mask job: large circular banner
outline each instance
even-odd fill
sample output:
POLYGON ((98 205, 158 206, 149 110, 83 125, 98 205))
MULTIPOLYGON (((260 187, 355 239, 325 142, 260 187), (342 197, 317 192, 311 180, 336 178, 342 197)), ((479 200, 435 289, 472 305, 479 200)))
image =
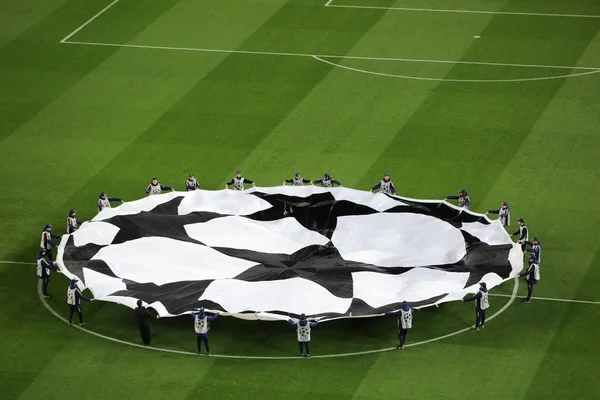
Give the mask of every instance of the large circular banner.
POLYGON ((70 278, 76 277, 100 300, 118 303, 134 308, 138 298, 155 309, 160 316, 175 316, 191 312, 201 307, 241 318, 276 320, 305 315, 324 321, 338 318, 371 316, 398 309, 404 300, 416 308, 462 299, 465 294, 475 292, 481 280, 491 288, 513 277, 521 270, 523 254, 498 221, 491 221, 486 216, 456 207, 444 201, 411 199, 344 188, 294 187, 281 186, 240 191, 195 191, 151 196, 104 210, 74 233, 62 237, 57 260, 61 271, 70 278))

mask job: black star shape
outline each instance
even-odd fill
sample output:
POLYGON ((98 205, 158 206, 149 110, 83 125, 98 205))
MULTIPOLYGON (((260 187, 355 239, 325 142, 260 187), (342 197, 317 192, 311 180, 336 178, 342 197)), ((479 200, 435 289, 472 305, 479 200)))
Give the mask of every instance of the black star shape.
MULTIPOLYGON (((331 192, 318 193, 305 197, 292 196, 284 194, 270 194, 256 191, 251 194, 269 203, 271 207, 247 216, 247 218, 263 221, 271 221, 287 217, 294 217, 303 227, 317 232, 330 239, 337 225, 337 217, 375 214, 380 212, 366 205, 360 204, 345 200, 336 200, 331 192)), ((385 213, 407 213, 427 215, 444 221, 458 228, 462 228, 462 223, 471 222, 478 222, 484 224, 489 224, 485 217, 463 212, 445 203, 431 203, 402 199, 387 195, 395 201, 404 203, 385 211, 385 213)))
POLYGON ((215 249, 227 255, 259 263, 233 278, 250 282, 260 282, 278 280, 282 280, 299 277, 316 283, 324 288, 337 297, 346 298, 353 298, 353 285, 352 276, 353 272, 367 271, 397 274, 405 272, 412 268, 385 268, 365 263, 345 260, 341 257, 338 251, 331 243, 325 246, 314 245, 305 247, 291 254, 274 254, 257 252, 253 251, 220 247, 215 249))
POLYGON ((201 244, 203 243, 189 237, 185 229, 185 225, 207 222, 215 218, 223 217, 228 215, 211 212, 197 212, 181 215, 178 214, 178 207, 184 198, 183 196, 178 196, 164 203, 158 205, 151 210, 129 215, 118 215, 102 221, 118 227, 119 231, 111 244, 117 244, 145 237, 164 237, 187 242, 201 244))
MULTIPOLYGON (((365 271, 391 275, 396 275, 404 273, 415 267, 382 267, 371 264, 346 260, 342 258, 339 252, 330 242, 327 246, 314 245, 305 247, 290 255, 263 253, 247 250, 220 247, 215 249, 226 255, 259 263, 233 278, 246 281, 256 282, 288 279, 298 277, 315 282, 337 297, 346 298, 353 298, 353 286, 352 273, 365 271)), ((508 277, 512 269, 508 259, 508 253, 512 247, 511 245, 490 246, 484 243, 478 242, 469 246, 466 256, 456 263, 416 267, 442 270, 450 272, 469 272, 469 279, 464 287, 468 287, 478 282, 485 274, 493 272, 503 277, 508 277)))
POLYGON ((85 276, 83 272, 84 267, 90 269, 108 276, 118 278, 103 260, 91 260, 104 246, 98 245, 91 243, 79 247, 74 245, 74 236, 69 236, 62 255, 62 260, 67 270, 76 276, 85 284, 85 276))
POLYGON ((181 281, 169 283, 162 285, 157 285, 153 283, 140 283, 133 281, 124 279, 123 281, 126 285, 126 289, 117 291, 111 294, 111 296, 133 297, 133 298, 140 299, 149 304, 158 301, 165 307, 170 314, 176 315, 194 310, 203 307, 213 310, 225 311, 223 307, 217 303, 207 300, 198 300, 213 280, 187 281, 181 281))

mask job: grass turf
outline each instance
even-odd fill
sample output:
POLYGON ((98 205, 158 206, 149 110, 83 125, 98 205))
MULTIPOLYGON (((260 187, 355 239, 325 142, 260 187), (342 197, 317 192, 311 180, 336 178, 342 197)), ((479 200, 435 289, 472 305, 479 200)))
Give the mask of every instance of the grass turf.
MULTIPOLYGON (((42 225, 52 223, 60 234, 69 208, 78 208, 82 220, 95 215, 95 199, 100 191, 129 200, 140 198, 151 176, 181 189, 188 173, 194 172, 204 188, 219 189, 238 167, 262 186, 276 185, 298 170, 311 179, 327 172, 347 186, 367 189, 389 171, 402 195, 437 199, 467 187, 479 212, 509 200, 515 218, 524 216, 532 234, 540 237, 544 246, 543 278, 535 294, 540 296, 594 301, 599 281, 599 214, 595 208, 600 159, 598 75, 564 79, 508 83, 464 83, 399 79, 348 71, 305 57, 91 46, 58 42, 111 2, 107 1, 3 1, 0 65, 0 164, 4 187, 0 195, 0 260, 33 261, 42 225)), ((600 398, 595 355, 599 349, 592 323, 599 318, 599 305, 535 301, 530 305, 515 304, 480 332, 470 332, 406 350, 347 358, 303 360, 231 360, 158 353, 105 341, 66 326, 42 307, 37 296, 33 266, 0 264, 2 310, 0 314, 0 383, 3 398, 62 398, 75 395, 86 399, 214 396, 218 398, 372 398, 459 399, 476 390, 491 399, 600 398)), ((599 67, 600 45, 598 19, 487 14, 459 14, 323 7, 323 0, 167 0, 159 2, 121 0, 70 39, 74 41, 270 52, 599 67)), ((521 79, 581 72, 563 69, 347 59, 327 59, 344 66, 383 73, 442 79, 521 79)), ((285 324, 245 322, 223 318, 214 322, 210 339, 215 353, 259 355, 293 355, 297 349, 293 332, 285 324)), ((395 341, 393 318, 324 323, 314 332, 313 354, 360 351, 391 346, 395 341)), ((593 1, 457 1, 427 0, 417 7, 600 15, 600 4, 593 1)), ((461 329, 473 321, 472 306, 456 303, 419 313, 408 339, 414 343, 461 329)), ((130 310, 99 302, 83 305, 90 330, 131 341, 138 340, 130 310)), ((157 321, 152 327, 156 346, 193 351, 194 339, 190 322, 181 318, 157 321)), ((51 306, 63 314, 64 278, 53 276, 51 306)), ((334 4, 408 7, 406 1, 335 0, 334 4)), ((493 313, 508 299, 493 298, 493 313)), ((513 284, 505 284, 497 293, 510 293, 513 284)))

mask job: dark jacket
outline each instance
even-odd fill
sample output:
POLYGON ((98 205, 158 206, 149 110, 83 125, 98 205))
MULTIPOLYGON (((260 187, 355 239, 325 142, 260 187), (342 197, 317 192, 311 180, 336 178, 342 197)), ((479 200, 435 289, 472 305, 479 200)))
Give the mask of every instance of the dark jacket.
POLYGON ((138 325, 140 328, 145 327, 149 327, 151 321, 149 320, 157 318, 152 314, 151 314, 149 310, 142 306, 143 307, 137 307, 134 311, 135 315, 138 325))

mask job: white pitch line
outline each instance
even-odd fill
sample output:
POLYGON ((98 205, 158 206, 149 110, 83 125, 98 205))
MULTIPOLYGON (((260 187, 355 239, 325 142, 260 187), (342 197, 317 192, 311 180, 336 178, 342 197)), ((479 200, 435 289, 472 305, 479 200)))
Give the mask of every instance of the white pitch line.
POLYGON ((325 7, 340 8, 365 9, 372 9, 389 10, 402 11, 425 12, 452 13, 484 14, 503 15, 532 16, 554 17, 577 18, 600 18, 600 15, 578 14, 541 13, 519 12, 494 11, 476 10, 446 9, 415 8, 405 7, 397 7, 375 6, 347 5, 341 5, 331 4, 332 0, 325 4, 325 7))
POLYGON ((8 264, 25 265, 36 265, 36 263, 29 262, 11 261, 0 261, 0 264, 8 264))
POLYGON ((377 72, 345 66, 340 64, 328 61, 317 56, 313 56, 314 59, 332 66, 356 72, 386 77, 426 81, 447 82, 485 83, 497 83, 520 82, 536 81, 556 79, 569 78, 592 74, 600 72, 600 70, 595 70, 573 74, 541 77, 510 79, 461 79, 439 78, 433 78, 410 76, 377 72))
MULTIPOLYGON (((532 297, 532 300, 541 300, 552 301, 561 302, 572 303, 587 304, 600 305, 600 302, 596 301, 573 300, 569 299, 554 298, 538 297, 532 297)), ((510 295, 502 294, 494 294, 490 293, 490 296, 503 297, 511 297, 510 295)), ((519 298, 525 298, 525 296, 516 296, 519 298)))
POLYGON ((97 18, 114 5, 120 1, 118 0, 114 0, 114 1, 84 23, 60 41, 60 43, 64 43, 65 42, 70 38, 81 30, 97 18))
POLYGON ((427 63, 456 64, 476 65, 493 66, 518 67, 533 68, 571 69, 590 70, 596 71, 600 70, 600 67, 588 67, 566 66, 549 65, 539 64, 529 64, 509 63, 489 62, 467 61, 462 61, 458 60, 454 61, 448 60, 421 59, 401 58, 370 57, 368 56, 346 56, 324 55, 310 55, 313 57, 315 56, 323 58, 342 58, 364 60, 387 61, 397 61, 406 62, 427 63))
MULTIPOLYGON (((103 335, 87 329, 76 324, 74 324, 71 326, 87 333, 104 339, 123 344, 136 347, 144 348, 148 348, 148 347, 138 344, 121 340, 103 335)), ((57 318, 64 322, 64 323, 68 324, 68 320, 64 317, 59 314, 47 303, 42 295, 42 282, 40 281, 38 285, 38 295, 40 299, 45 308, 57 318)), ((150 347, 151 349, 159 351, 165 351, 170 353, 185 354, 195 354, 188 352, 150 347)))
MULTIPOLYGON (((532 297, 532 299, 540 300, 561 302, 574 303, 589 304, 600 305, 600 302, 596 301, 588 301, 572 299, 553 298, 541 297, 532 297)), ((29 262, 11 261, 0 260, 0 264, 4 264, 27 265, 36 265, 36 263, 29 262)), ((503 297, 507 297, 511 298, 512 294, 510 295, 506 294, 502 294, 490 293, 490 296, 503 297)), ((525 296, 517 296, 515 291, 515 298, 525 298, 525 296)), ((494 318, 493 317, 487 318, 489 319, 494 318)))
POLYGON ((399 58, 387 57, 354 56, 344 55, 323 55, 303 53, 273 52, 243 50, 223 49, 216 49, 185 47, 178 47, 151 45, 121 44, 113 43, 70 41, 66 41, 62 44, 85 45, 142 49, 151 49, 177 51, 204 52, 235 54, 263 55, 272 56, 309 57, 349 59, 364 60, 387 61, 412 62, 421 63, 457 64, 474 65, 499 66, 513 67, 534 68, 566 69, 575 70, 600 71, 600 67, 589 67, 567 66, 532 64, 519 64, 490 62, 462 61, 424 59, 399 58))
MULTIPOLYGON (((177 354, 198 356, 198 353, 154 347, 145 346, 135 343, 126 341, 103 335, 75 324, 71 326, 89 334, 107 340, 126 345, 145 349, 169 353, 177 354)), ((250 356, 236 355, 212 354, 210 358, 247 359, 274 360, 297 360, 302 358, 295 356, 250 356)), ((359 352, 321 355, 312 356, 311 358, 334 358, 364 355, 396 350, 394 346, 391 348, 386 348, 359 352)), ((425 344, 444 339, 469 331, 473 327, 468 327, 458 331, 427 340, 406 345, 405 347, 412 347, 425 344)), ((499 310, 487 319, 488 321, 494 319, 502 313, 514 302, 519 285, 519 279, 514 279, 515 284, 512 293, 508 302, 499 310)), ((41 291, 42 285, 41 280, 38 285, 38 295, 40 300, 46 309, 63 322, 68 324, 68 320, 56 312, 46 301, 43 297, 41 291)))
MULTIPOLYGON (((519 286, 519 279, 515 277, 513 290, 509 300, 503 307, 490 317, 485 320, 487 321, 492 320, 504 312, 514 302, 519 286)), ((452 333, 436 338, 420 342, 414 344, 410 344, 405 347, 415 346, 432 342, 446 338, 468 331, 472 329, 472 327, 469 327, 457 332, 452 333)))

